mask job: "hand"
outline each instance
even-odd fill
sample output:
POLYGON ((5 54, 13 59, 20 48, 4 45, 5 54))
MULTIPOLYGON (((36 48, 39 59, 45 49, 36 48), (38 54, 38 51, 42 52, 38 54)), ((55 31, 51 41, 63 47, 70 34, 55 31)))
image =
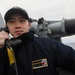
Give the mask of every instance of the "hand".
POLYGON ((9 39, 9 34, 7 32, 3 31, 1 31, 0 34, 0 47, 1 49, 4 45, 5 41, 5 39, 9 39))

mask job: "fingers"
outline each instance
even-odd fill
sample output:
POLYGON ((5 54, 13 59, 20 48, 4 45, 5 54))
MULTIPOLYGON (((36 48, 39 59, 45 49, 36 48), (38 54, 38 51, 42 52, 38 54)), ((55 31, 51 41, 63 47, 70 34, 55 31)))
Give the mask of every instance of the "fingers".
POLYGON ((8 33, 4 31, 1 31, 0 34, 0 38, 8 38, 8 33))
POLYGON ((0 48, 2 48, 4 46, 5 40, 6 39, 10 38, 9 37, 8 33, 4 31, 1 31, 0 34, 0 48))

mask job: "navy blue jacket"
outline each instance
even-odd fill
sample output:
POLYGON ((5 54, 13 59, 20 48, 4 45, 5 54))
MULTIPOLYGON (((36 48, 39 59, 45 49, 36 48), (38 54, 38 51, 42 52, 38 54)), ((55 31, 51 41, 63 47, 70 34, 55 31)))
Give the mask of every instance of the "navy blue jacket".
MULTIPOLYGON (((55 40, 49 38, 35 37, 34 38, 34 33, 30 31, 30 32, 23 34, 23 36, 17 37, 21 39, 22 43, 17 47, 13 48, 14 50, 16 61, 18 73, 18 75, 58 75, 57 71, 56 70, 57 67, 60 67, 66 69, 70 71, 75 72, 75 50, 74 50, 70 47, 63 44, 55 40)), ((15 69, 11 66, 10 66, 8 57, 7 52, 5 49, 5 48, 1 49, 0 50, 0 75, 16 75, 16 73, 15 69)))

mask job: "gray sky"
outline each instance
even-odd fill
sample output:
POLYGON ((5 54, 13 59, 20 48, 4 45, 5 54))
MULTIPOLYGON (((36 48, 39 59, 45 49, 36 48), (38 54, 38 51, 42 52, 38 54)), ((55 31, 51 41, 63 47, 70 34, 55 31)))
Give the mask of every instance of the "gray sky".
MULTIPOLYGON (((38 19, 41 17, 44 17, 44 19, 49 20, 62 20, 63 18, 68 19, 75 18, 75 7, 74 9, 75 5, 75 0, 0 0, 0 12, 2 15, 3 18, 5 13, 8 9, 9 9, 14 6, 18 6, 22 7, 27 10, 28 13, 31 18, 38 19)), ((71 36, 71 38, 67 37, 66 41, 68 38, 68 42, 71 41, 73 41, 74 43, 75 38, 74 40, 75 36, 71 36)), ((62 40, 65 42, 65 39, 62 40)))
POLYGON ((0 11, 3 17, 5 13, 5 12, 10 8, 14 6, 18 6, 22 7, 28 11, 30 17, 34 18, 38 18, 37 19, 41 17, 44 17, 45 19, 52 20, 58 20, 64 18, 62 17, 67 18, 74 18, 75 16, 75 9, 74 11, 75 4, 75 0, 0 0, 0 11))

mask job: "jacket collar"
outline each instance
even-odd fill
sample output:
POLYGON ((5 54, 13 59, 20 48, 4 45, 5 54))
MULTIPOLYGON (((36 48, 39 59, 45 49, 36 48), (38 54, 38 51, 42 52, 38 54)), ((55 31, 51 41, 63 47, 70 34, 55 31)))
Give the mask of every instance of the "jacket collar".
POLYGON ((19 39, 23 42, 21 43, 28 43, 32 41, 33 41, 34 37, 34 31, 30 31, 26 33, 25 33, 15 39, 19 39))

